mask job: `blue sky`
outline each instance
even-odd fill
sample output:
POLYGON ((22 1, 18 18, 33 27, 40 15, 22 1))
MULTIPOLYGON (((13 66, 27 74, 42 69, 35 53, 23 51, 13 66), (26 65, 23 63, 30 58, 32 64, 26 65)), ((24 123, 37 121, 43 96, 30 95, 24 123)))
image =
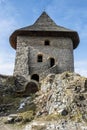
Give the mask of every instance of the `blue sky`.
POLYGON ((33 24, 35 21, 40 15, 44 10, 48 13, 51 18, 59 25, 63 26, 67 28, 75 30, 79 33, 80 39, 80 43, 78 47, 74 52, 75 68, 75 72, 87 77, 87 0, 64 0, 58 1, 60 0, 0 0, 0 74, 3 74, 10 75, 13 73, 15 58, 15 50, 12 48, 11 47, 9 43, 9 37, 13 31, 19 28, 33 24))

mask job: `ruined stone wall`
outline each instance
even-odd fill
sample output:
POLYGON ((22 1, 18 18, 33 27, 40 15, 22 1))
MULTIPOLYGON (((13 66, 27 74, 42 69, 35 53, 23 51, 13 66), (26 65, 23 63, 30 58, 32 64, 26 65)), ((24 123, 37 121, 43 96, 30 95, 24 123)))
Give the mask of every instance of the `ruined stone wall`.
POLYGON ((17 43, 16 56, 15 63, 14 74, 15 76, 18 75, 24 76, 26 78, 28 75, 29 77, 29 63, 28 65, 29 60, 28 56, 29 54, 29 50, 28 46, 25 46, 25 44, 22 40, 22 43, 18 38, 17 43))
POLYGON ((54 74, 52 73, 56 74, 58 72, 57 67, 57 65, 54 65, 54 66, 46 70, 42 73, 38 76, 40 76, 40 80, 42 80, 49 74, 54 74))
POLYGON ((60 73, 66 71, 74 71, 73 53, 73 49, 72 40, 68 38, 64 38, 50 37, 35 37, 23 36, 19 36, 17 39, 17 48, 16 59, 16 63, 14 72, 15 76, 17 74, 25 75, 25 77, 30 74, 30 75, 35 74, 39 74, 49 69, 50 65, 49 60, 49 58, 54 58, 57 65, 57 72, 55 73, 60 73), (37 62, 37 58, 38 54, 42 54, 43 56, 43 62, 37 62), (50 41, 50 45, 49 46, 45 46, 44 43, 45 40, 49 40, 50 41))

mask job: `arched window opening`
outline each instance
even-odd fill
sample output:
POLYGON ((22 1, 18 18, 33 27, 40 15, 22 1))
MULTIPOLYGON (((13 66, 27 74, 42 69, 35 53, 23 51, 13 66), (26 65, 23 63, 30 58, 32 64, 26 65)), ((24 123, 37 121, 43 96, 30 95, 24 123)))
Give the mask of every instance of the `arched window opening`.
POLYGON ((31 77, 31 79, 32 79, 39 82, 39 75, 35 74, 34 73, 31 77))
POLYGON ((45 41, 44 45, 49 46, 50 45, 50 41, 49 40, 45 40, 45 41))
POLYGON ((54 66, 55 64, 55 59, 54 58, 50 58, 50 67, 54 66))
POLYGON ((43 62, 43 56, 41 54, 37 56, 37 62, 43 62))

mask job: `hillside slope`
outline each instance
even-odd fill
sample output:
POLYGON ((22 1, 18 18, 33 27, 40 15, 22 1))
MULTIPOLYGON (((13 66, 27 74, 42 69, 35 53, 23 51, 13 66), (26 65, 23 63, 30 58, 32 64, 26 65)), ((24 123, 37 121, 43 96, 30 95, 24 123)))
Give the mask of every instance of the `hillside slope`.
POLYGON ((13 103, 16 98, 17 102, 17 107, 15 107, 15 110, 11 111, 11 113, 6 111, 7 114, 6 117, 1 117, 1 122, 4 123, 4 127, 6 127, 10 130, 10 129, 33 130, 87 130, 87 78, 83 77, 82 77, 78 74, 66 72, 63 72, 65 73, 54 75, 56 74, 51 74, 41 81, 40 85, 40 89, 37 93, 30 95, 28 96, 30 97, 23 97, 17 98, 19 97, 15 97, 13 101, 13 103), (17 119, 9 124, 8 120, 9 114, 12 114, 12 112, 15 114, 16 112, 15 118, 17 118, 21 116, 21 120, 19 122, 17 119), (18 100, 19 98, 19 102, 18 100), (24 106, 23 104, 24 102, 24 106), (21 106, 22 104, 22 108, 21 106))

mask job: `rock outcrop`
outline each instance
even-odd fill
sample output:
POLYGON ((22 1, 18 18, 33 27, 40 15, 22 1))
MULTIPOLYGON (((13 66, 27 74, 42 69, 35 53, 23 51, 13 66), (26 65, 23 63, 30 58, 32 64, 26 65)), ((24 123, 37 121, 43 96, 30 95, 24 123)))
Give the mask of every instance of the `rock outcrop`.
POLYGON ((26 98, 20 98, 19 104, 19 108, 15 109, 16 114, 19 115, 16 117, 20 117, 21 116, 21 120, 18 122, 15 121, 15 130, 17 126, 18 127, 16 124, 20 122, 23 122, 23 128, 20 129, 23 130, 87 130, 87 78, 83 77, 82 77, 78 74, 74 73, 64 72, 65 73, 54 75, 56 74, 51 74, 41 81, 40 86, 40 90, 36 93, 26 98), (23 113, 23 115, 19 113, 21 112, 24 112, 24 114, 26 110, 26 119, 23 113), (27 124, 24 124, 25 119, 27 122, 27 124), (27 111, 29 111, 29 114, 27 114, 27 111))
POLYGON ((83 130, 87 130, 87 80, 85 77, 81 77, 79 74, 64 72, 66 73, 56 75, 52 74, 48 75, 41 83, 41 92, 40 90, 39 95, 36 99, 35 97, 35 102, 37 106, 37 110, 36 117, 35 121, 31 122, 32 123, 26 126, 27 127, 26 130, 37 130, 41 129, 46 130, 83 130))

